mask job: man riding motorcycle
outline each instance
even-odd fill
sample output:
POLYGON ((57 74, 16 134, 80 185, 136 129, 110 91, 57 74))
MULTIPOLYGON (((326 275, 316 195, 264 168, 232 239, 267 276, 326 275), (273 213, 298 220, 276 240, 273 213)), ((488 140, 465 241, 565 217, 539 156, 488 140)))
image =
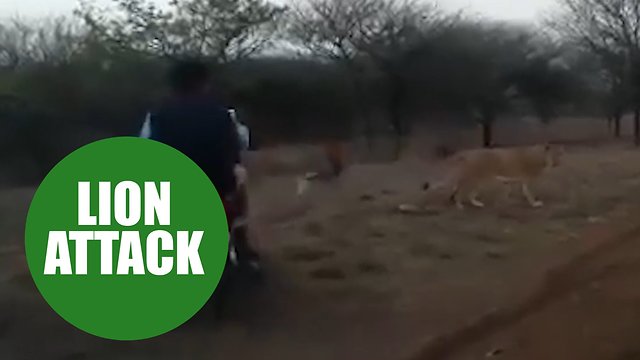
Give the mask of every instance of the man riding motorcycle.
POLYGON ((196 162, 210 178, 222 199, 229 223, 230 235, 233 240, 231 251, 232 260, 245 269, 255 272, 260 271, 258 254, 249 246, 246 213, 247 208, 245 180, 246 172, 241 164, 241 151, 248 148, 248 129, 237 121, 235 111, 226 108, 215 101, 209 92, 210 74, 206 65, 197 61, 185 61, 177 64, 171 69, 169 77, 172 95, 165 99, 157 110, 147 114, 140 136, 162 142, 179 150, 196 162))
MULTIPOLYGON (((249 246, 248 222, 249 210, 247 184, 247 173, 242 163, 237 163, 234 170, 237 181, 237 186, 232 206, 235 213, 233 218, 235 219, 233 226, 231 230, 235 248, 243 265, 249 267, 252 271, 257 272, 260 270, 258 254, 249 246)), ((238 120, 235 109, 229 109, 229 114, 237 129, 241 151, 249 151, 251 147, 250 134, 249 128, 238 120)))

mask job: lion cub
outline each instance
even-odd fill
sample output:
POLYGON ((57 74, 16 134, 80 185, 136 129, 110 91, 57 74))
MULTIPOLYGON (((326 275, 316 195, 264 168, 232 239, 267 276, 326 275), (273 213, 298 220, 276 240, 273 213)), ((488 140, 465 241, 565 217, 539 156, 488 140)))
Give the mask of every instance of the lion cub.
MULTIPOLYGON (((529 183, 543 174, 546 169, 559 166, 560 159, 564 152, 563 147, 548 145, 538 145, 527 147, 468 150, 454 155, 447 161, 452 168, 448 177, 436 187, 452 186, 454 191, 451 200, 460 208, 464 207, 463 202, 465 198, 475 207, 482 207, 486 206, 478 198, 478 190, 481 185, 491 181, 498 181, 506 184, 519 183, 523 194, 530 205, 535 208, 543 206, 543 201, 536 200, 529 187, 529 183)), ((429 183, 424 184, 424 191, 435 187, 429 183)))

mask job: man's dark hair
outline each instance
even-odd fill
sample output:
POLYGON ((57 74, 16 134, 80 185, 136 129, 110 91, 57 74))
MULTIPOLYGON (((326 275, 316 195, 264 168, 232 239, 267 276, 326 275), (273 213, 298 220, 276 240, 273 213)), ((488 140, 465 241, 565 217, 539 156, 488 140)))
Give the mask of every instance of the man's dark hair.
POLYGON ((210 80, 211 74, 207 65, 201 61, 195 60, 182 60, 174 64, 170 70, 169 75, 169 83, 173 91, 181 93, 188 93, 197 91, 204 87, 210 80))

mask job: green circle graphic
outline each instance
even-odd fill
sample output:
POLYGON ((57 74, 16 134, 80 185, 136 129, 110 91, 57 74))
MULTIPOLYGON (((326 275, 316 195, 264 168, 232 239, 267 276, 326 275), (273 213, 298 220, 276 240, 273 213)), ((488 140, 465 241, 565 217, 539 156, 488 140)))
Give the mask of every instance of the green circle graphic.
POLYGON ((27 217, 25 239, 26 255, 30 271, 38 289, 50 306, 64 319, 81 330, 99 337, 116 340, 141 340, 161 335, 178 327, 195 315, 210 298, 219 282, 226 263, 228 247, 228 231, 223 204, 210 179, 192 160, 173 148, 151 140, 123 137, 99 141, 80 148, 61 161, 47 176, 36 192, 27 217), (58 246, 64 242, 68 245, 67 263, 71 264, 72 274, 63 274, 63 249, 55 246, 53 254, 48 247, 51 232, 64 233, 67 240, 54 242, 58 246), (111 243, 111 273, 102 269, 109 264, 101 264, 103 244, 104 231, 117 232, 119 237, 111 243), (125 232, 128 239, 137 239, 133 234, 138 233, 141 252, 136 250, 135 240, 127 241, 128 246, 124 246, 122 272, 118 265, 125 232), (161 199, 169 213, 162 221, 151 200, 161 199), (147 236, 155 231, 171 235, 172 241, 149 240, 147 236), (46 274, 45 262, 58 258, 59 263, 54 274, 46 274), (79 231, 90 232, 99 239, 89 239, 83 244, 76 238, 79 231), (140 188, 140 197, 135 196, 136 191, 130 187, 116 188, 122 182, 134 183, 140 188), (82 270, 76 249, 81 255, 86 248, 86 275, 82 270), (127 258, 143 260, 144 267, 127 266, 127 258), (94 217, 96 225, 79 219, 80 213, 94 217), (79 194, 89 194, 89 205, 80 205, 79 194), (162 273, 152 270, 164 265, 163 261, 170 261, 173 267, 165 267, 162 273), (168 200, 161 185, 168 182, 170 190, 168 200), (137 219, 136 212, 140 213, 139 223, 129 223, 122 218, 137 219), (198 249, 195 232, 203 232, 198 249), (89 183, 88 190, 80 190, 80 182, 89 183), (199 257, 203 274, 197 270, 197 255, 199 257), (147 243, 157 250, 147 252, 147 243), (104 188, 111 189, 101 193, 100 182, 104 188), (183 233, 181 246, 178 233, 183 233), (189 252, 188 244, 196 249, 189 252), (136 211, 134 203, 140 204, 136 211))

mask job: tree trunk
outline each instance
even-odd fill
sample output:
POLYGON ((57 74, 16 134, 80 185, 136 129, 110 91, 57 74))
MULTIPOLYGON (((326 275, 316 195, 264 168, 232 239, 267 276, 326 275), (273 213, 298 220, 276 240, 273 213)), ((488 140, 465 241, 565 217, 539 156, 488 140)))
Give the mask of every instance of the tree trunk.
POLYGON ((373 140, 374 136, 374 128, 370 114, 367 109, 367 105, 361 100, 364 96, 365 92, 364 87, 360 79, 356 74, 356 78, 354 80, 356 92, 355 95, 356 111, 356 115, 364 126, 364 134, 368 153, 370 156, 373 152, 374 144, 373 140))
POLYGON ((401 79, 394 76, 391 77, 391 90, 389 106, 390 123, 394 131, 394 134, 396 138, 395 155, 396 159, 400 158, 403 147, 403 139, 405 132, 401 111, 404 94, 404 87, 401 79))
POLYGON ((485 118, 482 122, 481 127, 482 125, 483 146, 486 148, 492 148, 493 146, 493 119, 491 119, 485 118))
POLYGON ((634 111, 634 142, 636 146, 640 146, 640 107, 636 107, 634 111))
POLYGON ((614 125, 614 134, 615 138, 620 138, 621 136, 621 120, 622 116, 621 113, 617 113, 615 114, 614 115, 613 121, 614 125))
POLYGON ((355 115, 357 122, 363 125, 364 134, 367 148, 370 156, 373 150, 373 126, 371 118, 362 99, 364 98, 366 91, 359 72, 356 65, 348 63, 346 68, 349 74, 351 74, 350 78, 351 84, 354 94, 355 115))

